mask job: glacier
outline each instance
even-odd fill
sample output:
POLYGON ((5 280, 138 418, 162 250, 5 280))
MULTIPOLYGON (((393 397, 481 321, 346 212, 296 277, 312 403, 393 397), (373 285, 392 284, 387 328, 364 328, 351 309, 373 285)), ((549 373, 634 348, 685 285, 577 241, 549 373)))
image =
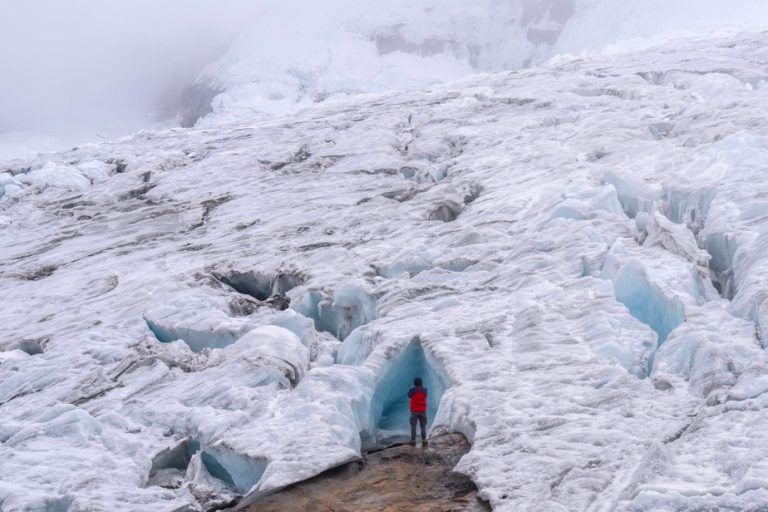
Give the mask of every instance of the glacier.
POLYGON ((473 479, 481 495, 496 511, 639 511, 762 510, 768 507, 768 368, 764 348, 768 334, 768 184, 768 132, 760 111, 768 102, 768 31, 722 37, 685 37, 645 49, 588 58, 562 57, 540 67, 472 76, 428 88, 339 98, 281 114, 155 131, 26 158, 0 160, 0 289, 4 298, 0 316, 0 507, 3 511, 202 510, 250 506, 262 497, 401 440, 408 430, 403 399, 415 375, 430 388, 430 433, 462 433, 472 445, 455 469, 473 479))
POLYGON ((400 90, 416 90, 474 73, 506 71, 539 65, 554 57, 642 48, 659 41, 703 31, 718 34, 738 31, 748 27, 764 27, 768 22, 768 11, 762 0, 740 0, 725 8, 721 0, 622 0, 477 0, 470 2, 451 0, 385 0, 374 5, 348 0, 329 0, 321 4, 259 0, 260 11, 223 55, 206 66, 186 92, 195 105, 181 104, 181 125, 215 125, 254 118, 257 113, 281 113, 299 106, 346 99, 352 95, 400 90))

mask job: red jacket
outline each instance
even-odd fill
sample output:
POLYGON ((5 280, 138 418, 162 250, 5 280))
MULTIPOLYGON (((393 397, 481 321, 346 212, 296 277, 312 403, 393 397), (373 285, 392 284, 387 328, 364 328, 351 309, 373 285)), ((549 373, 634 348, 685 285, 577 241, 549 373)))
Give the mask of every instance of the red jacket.
POLYGON ((427 388, 421 386, 417 387, 413 387, 409 390, 408 395, 410 398, 410 411, 414 413, 423 413, 427 411, 427 388))

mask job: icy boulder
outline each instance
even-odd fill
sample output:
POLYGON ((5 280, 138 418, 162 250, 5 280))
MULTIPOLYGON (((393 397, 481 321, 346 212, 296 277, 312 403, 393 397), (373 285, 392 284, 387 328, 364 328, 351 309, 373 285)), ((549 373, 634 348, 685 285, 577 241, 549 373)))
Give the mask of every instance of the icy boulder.
POLYGON ((108 179, 110 175, 116 168, 116 164, 109 164, 105 162, 97 160, 90 160, 76 165, 78 171, 92 183, 98 183, 108 179))
POLYGON ((661 185, 657 184, 651 184, 644 181, 636 175, 622 172, 610 172, 605 174, 602 180, 603 183, 612 185, 616 190, 620 204, 628 217, 635 218, 641 211, 649 214, 654 211, 663 198, 663 189, 661 185))
POLYGON ((0 198, 6 195, 11 195, 19 191, 23 188, 23 184, 18 180, 14 178, 14 176, 9 173, 0 173, 0 198))
POLYGON ((563 194, 563 201, 556 206, 552 213, 552 219, 559 218, 578 220, 590 219, 601 213, 610 216, 623 214, 622 206, 619 201, 616 188, 610 184, 605 184, 597 188, 589 180, 574 180, 566 189, 563 194))
POLYGON ((164 306, 146 313, 144 318, 149 329, 158 341, 162 343, 169 343, 181 339, 194 352, 198 352, 206 348, 223 348, 233 343, 245 333, 250 328, 246 322, 232 318, 222 311, 208 308, 203 310, 191 307, 182 307, 164 306))
POLYGON ((338 352, 338 363, 346 365, 361 365, 381 340, 381 331, 364 326, 357 329, 346 338, 342 344, 338 352))
MULTIPOLYGON (((649 363, 656 348, 657 338, 643 323, 624 312, 618 311, 608 311, 594 308, 584 317, 583 322, 586 334, 585 339, 596 354, 603 358, 616 361, 629 372, 639 378, 647 377, 649 363)), ((621 309, 621 304, 616 306, 621 309)))
POLYGON ((36 187, 41 190, 51 187, 72 191, 81 191, 86 189, 91 185, 91 181, 81 173, 79 169, 75 166, 48 162, 42 168, 31 171, 26 174, 19 175, 18 180, 26 185, 36 187))
POLYGON ((410 247, 401 250, 392 261, 386 264, 379 269, 379 275, 388 278, 394 278, 404 273, 413 274, 418 273, 433 267, 435 259, 439 257, 440 253, 434 250, 430 250, 425 247, 416 248, 410 247))
POLYGON ((321 353, 326 353, 324 340, 315 329, 312 319, 305 317, 292 309, 288 309, 279 313, 272 322, 273 325, 287 329, 297 336, 301 342, 310 351, 310 359, 313 361, 317 360, 321 353))
POLYGON ((294 333, 284 328, 276 326, 263 326, 249 332, 238 339, 236 343, 226 348, 223 357, 231 358, 233 357, 263 361, 274 366, 287 367, 289 374, 289 380, 295 383, 303 378, 309 366, 310 354, 309 350, 294 333))
POLYGON ((668 341, 656 353, 652 377, 657 381, 663 380, 669 382, 679 378, 688 381, 691 391, 700 396, 707 396, 715 389, 733 386, 744 372, 754 365, 764 365, 765 357, 760 346, 755 337, 755 327, 751 322, 731 316, 724 308, 722 304, 717 302, 709 302, 694 314, 689 313, 685 323, 671 335, 668 341))
POLYGON ((699 249, 697 242, 692 233, 686 226, 674 223, 670 220, 658 212, 653 212, 647 225, 647 236, 643 244, 645 247, 656 246, 662 247, 673 254, 679 255, 702 269, 706 269, 711 256, 706 251, 699 249))

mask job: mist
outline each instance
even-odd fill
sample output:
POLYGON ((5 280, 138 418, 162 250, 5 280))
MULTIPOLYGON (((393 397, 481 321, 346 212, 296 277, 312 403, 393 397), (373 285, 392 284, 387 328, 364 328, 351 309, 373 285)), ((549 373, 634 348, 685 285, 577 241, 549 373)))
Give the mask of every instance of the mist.
POLYGON ((222 54, 257 12, 256 2, 245 0, 28 0, 21 1, 4 0, 0 5, 0 133, 9 131, 56 132, 97 128, 105 130, 131 130, 169 114, 182 89, 192 82, 204 66, 222 54))
POLYGON ((289 106, 331 95, 420 87, 473 72, 509 69, 542 63, 555 54, 597 51, 619 39, 650 36, 663 31, 694 29, 725 24, 768 24, 768 2, 761 0, 383 0, 375 2, 361 0, 33 0, 1 0, 0 11, 0 134, 14 132, 62 134, 100 131, 111 137, 155 125, 161 120, 173 125, 181 92, 202 75, 230 92, 218 100, 219 111, 270 111, 279 101, 289 106))

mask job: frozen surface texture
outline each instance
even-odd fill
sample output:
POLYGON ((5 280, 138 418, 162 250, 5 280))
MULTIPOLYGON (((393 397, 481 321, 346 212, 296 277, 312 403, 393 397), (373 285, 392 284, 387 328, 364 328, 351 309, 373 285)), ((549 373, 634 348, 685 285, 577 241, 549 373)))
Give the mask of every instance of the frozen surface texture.
MULTIPOLYGON (((405 393, 416 375, 430 388, 430 432, 461 432, 472 444, 456 468, 476 483, 479 495, 498 511, 727 511, 768 509, 768 374, 763 347, 768 339, 768 128, 761 114, 768 106, 768 34, 721 39, 680 40, 636 53, 471 78, 427 91, 365 96, 315 106, 289 116, 202 129, 143 132, 130 138, 0 165, 0 325, 0 507, 3 511, 198 510, 250 504, 267 494, 359 458, 362 452, 408 432, 405 393)), ((399 45, 408 33, 393 31, 381 45, 399 45)))

